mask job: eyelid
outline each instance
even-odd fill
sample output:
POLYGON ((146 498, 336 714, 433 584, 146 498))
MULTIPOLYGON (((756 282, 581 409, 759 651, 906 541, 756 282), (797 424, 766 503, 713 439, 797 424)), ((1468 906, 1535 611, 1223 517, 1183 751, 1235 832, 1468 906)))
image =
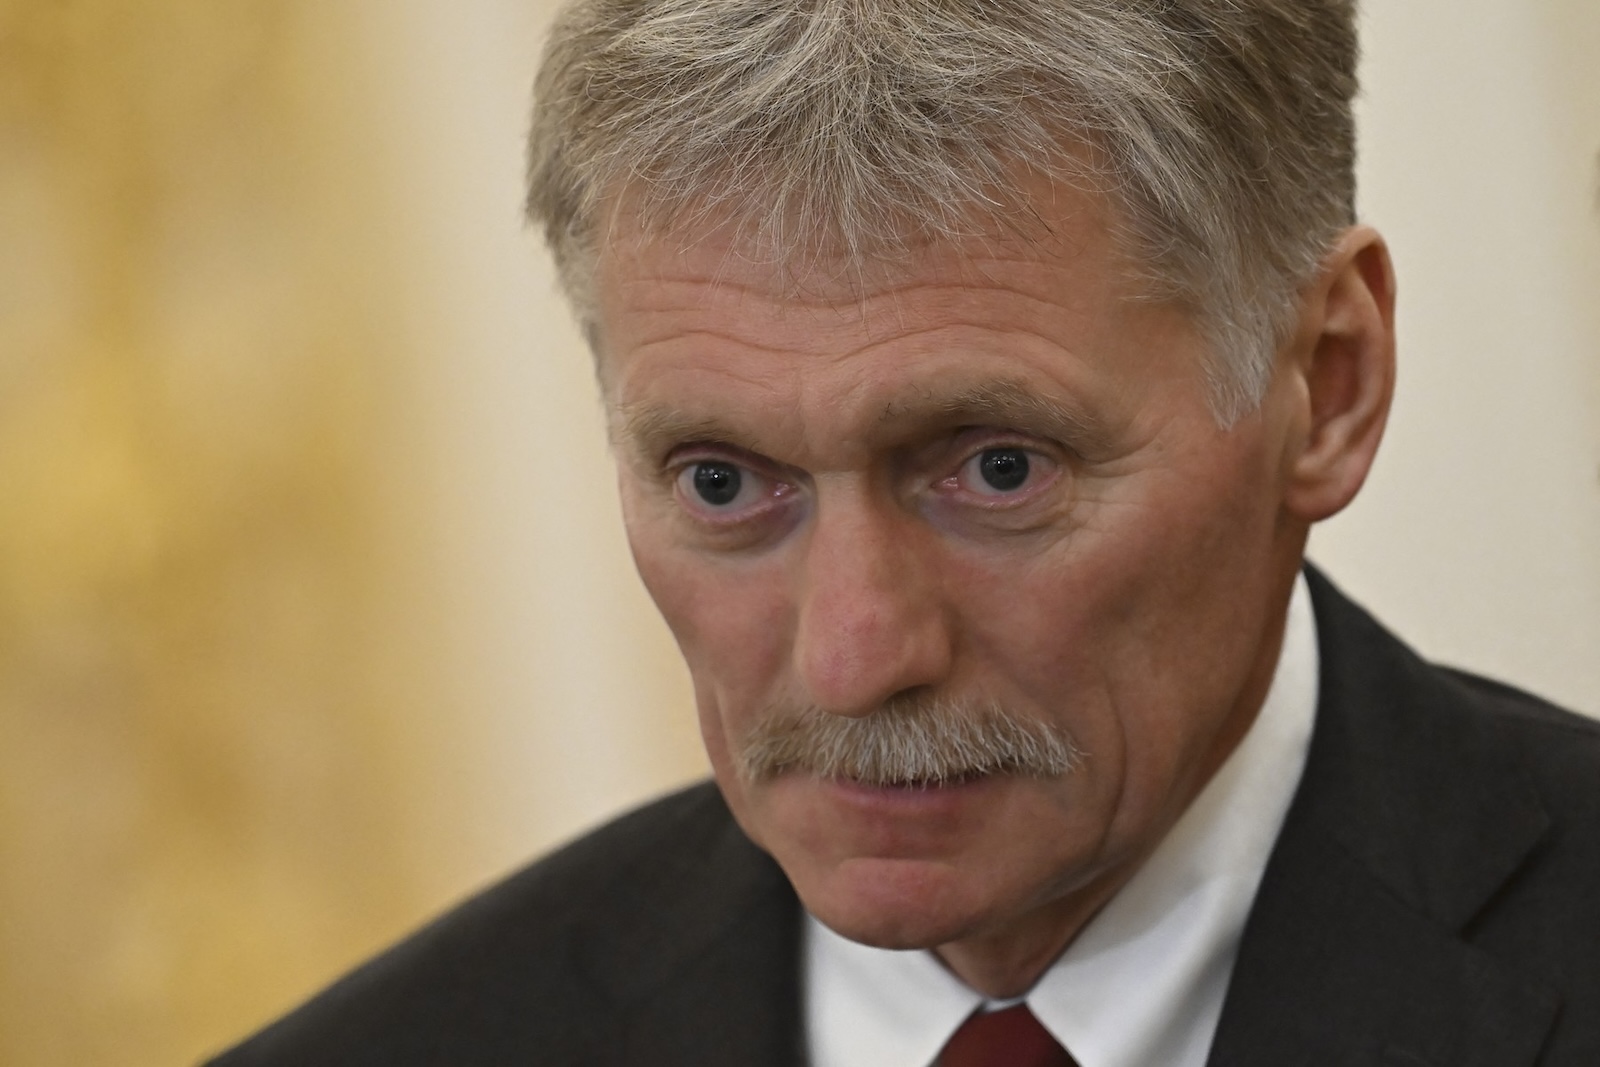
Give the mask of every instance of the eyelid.
POLYGON ((984 452, 993 450, 1016 449, 1042 458, 1058 468, 1068 466, 1077 455, 1072 449, 1060 442, 1025 431, 998 427, 968 427, 958 432, 954 440, 952 472, 958 472, 970 461, 984 452))
POLYGON ((1048 451, 1027 445, 1004 442, 997 442, 963 452, 963 459, 957 465, 957 470, 962 470, 986 454, 996 452, 1018 452, 1026 454, 1033 461, 1042 461, 1053 469, 1062 466, 1062 459, 1048 451))
POLYGON ((1044 433, 1025 428, 1001 425, 969 425, 958 427, 954 436, 958 448, 969 451, 985 448, 1015 447, 1045 453, 1053 451, 1065 454, 1072 451, 1070 446, 1044 433))
POLYGON ((775 466, 769 461, 745 448, 729 443, 706 439, 672 445, 661 455, 660 464, 663 470, 675 473, 692 464, 702 462, 725 462, 743 469, 760 473, 772 472, 775 466))

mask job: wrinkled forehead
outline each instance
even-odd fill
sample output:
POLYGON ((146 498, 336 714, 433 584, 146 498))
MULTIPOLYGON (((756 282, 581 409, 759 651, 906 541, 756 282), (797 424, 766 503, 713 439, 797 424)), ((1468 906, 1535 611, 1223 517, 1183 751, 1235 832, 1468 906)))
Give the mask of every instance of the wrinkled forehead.
MULTIPOLYGON (((794 419, 809 409, 818 425, 868 427, 873 410, 921 411, 923 424, 960 412, 1007 424, 1073 426, 1059 436, 1089 445, 1106 434, 1087 431, 1082 415, 1063 420, 1061 410, 1086 411, 1102 423, 1124 416, 1144 376, 1175 383, 1199 377, 1198 346, 1187 314, 1140 299, 1136 272, 1117 248, 1115 215, 1106 198, 1070 187, 1045 185, 1031 191, 1036 208, 1030 229, 991 226, 963 235, 909 235, 899 255, 858 255, 845 248, 818 248, 801 258, 761 242, 735 220, 705 217, 699 225, 653 226, 619 211, 598 270, 598 370, 614 435, 621 421, 652 430, 637 437, 726 437, 731 404, 745 421, 756 398, 785 397, 757 420, 794 419), (1029 397, 1058 414, 1042 420, 1029 397), (717 406, 715 433, 703 425, 717 406), (842 414, 861 408, 854 423, 842 414)), ((743 425, 740 440, 755 440, 758 431, 743 425)))
POLYGON ((1005 191, 989 201, 954 205, 944 219, 883 219, 869 231, 856 231, 848 237, 805 221, 695 198, 661 203, 638 191, 625 190, 610 199, 593 262, 599 354, 607 306, 614 308, 629 286, 683 283, 742 288, 776 304, 807 308, 828 305, 843 313, 858 312, 876 298, 919 283, 952 286, 993 284, 995 271, 1082 259, 1093 263, 1118 299, 1149 299, 1148 273, 1131 249, 1124 218, 1110 195, 1088 183, 1020 169, 1005 191))

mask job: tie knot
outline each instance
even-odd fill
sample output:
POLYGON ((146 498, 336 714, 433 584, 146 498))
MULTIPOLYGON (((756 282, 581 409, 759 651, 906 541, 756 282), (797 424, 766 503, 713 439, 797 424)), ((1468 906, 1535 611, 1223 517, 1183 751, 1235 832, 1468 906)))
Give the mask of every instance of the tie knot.
POLYGON ((999 1011, 974 1013, 959 1027, 939 1055, 936 1067, 1075 1067, 1074 1061, 1023 1003, 999 1011))

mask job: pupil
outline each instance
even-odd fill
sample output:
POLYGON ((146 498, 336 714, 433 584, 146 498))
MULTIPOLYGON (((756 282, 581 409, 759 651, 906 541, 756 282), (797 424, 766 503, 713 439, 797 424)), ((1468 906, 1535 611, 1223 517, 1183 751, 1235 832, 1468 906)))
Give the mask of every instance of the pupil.
POLYGON ((695 491, 706 502, 714 506, 724 506, 735 500, 740 491, 742 478, 738 469, 732 465, 720 463, 701 463, 694 469, 693 480, 695 491))
POLYGON ((999 491, 1010 491, 1020 488, 1025 482, 1029 474, 1029 461, 1026 453, 1019 449, 992 449, 984 452, 980 460, 980 471, 985 482, 992 488, 999 491))

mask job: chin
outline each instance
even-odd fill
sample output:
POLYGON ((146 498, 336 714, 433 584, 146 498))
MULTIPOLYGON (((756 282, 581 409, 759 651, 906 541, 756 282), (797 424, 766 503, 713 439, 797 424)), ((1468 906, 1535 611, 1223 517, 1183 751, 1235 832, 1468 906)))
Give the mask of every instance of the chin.
POLYGON ((1022 838, 1074 836, 1062 828, 1050 804, 1038 804, 1039 783, 1002 778, 982 779, 945 788, 927 789, 854 786, 794 776, 740 788, 724 788, 735 817, 753 841, 778 861, 808 912, 843 937, 869 945, 897 949, 931 948, 995 929, 1033 909, 1059 883, 1059 864, 1039 855, 1015 855, 994 837, 993 826, 1016 826, 1022 838))
POLYGON ((864 944, 887 949, 930 949, 965 937, 994 921, 998 907, 967 884, 963 873, 944 864, 911 860, 853 859, 820 877, 812 877, 803 872, 788 872, 807 911, 841 936, 864 944))

